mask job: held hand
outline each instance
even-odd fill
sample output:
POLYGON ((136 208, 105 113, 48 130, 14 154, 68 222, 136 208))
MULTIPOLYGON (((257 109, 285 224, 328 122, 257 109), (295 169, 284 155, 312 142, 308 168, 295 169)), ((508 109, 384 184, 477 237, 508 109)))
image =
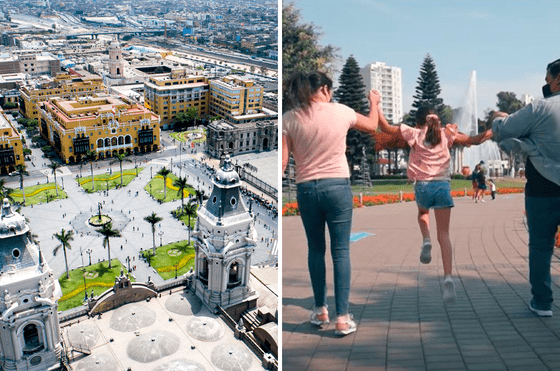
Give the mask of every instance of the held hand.
POLYGON ((378 105, 379 101, 380 103, 381 96, 378 90, 371 90, 369 93, 369 94, 368 98, 372 107, 378 105))
POLYGON ((497 118, 504 118, 510 116, 507 113, 499 111, 495 112, 494 112, 492 116, 492 121, 496 119, 497 118))

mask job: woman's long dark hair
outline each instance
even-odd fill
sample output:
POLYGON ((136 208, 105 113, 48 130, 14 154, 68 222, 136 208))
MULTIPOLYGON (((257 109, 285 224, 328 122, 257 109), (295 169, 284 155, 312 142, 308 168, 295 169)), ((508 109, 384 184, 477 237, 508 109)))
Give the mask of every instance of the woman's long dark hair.
POLYGON ((432 146, 438 145, 441 141, 441 132, 439 122, 432 120, 426 120, 427 116, 432 114, 437 115, 437 113, 432 107, 426 106, 422 106, 417 110, 416 115, 416 121, 417 127, 422 127, 427 124, 428 126, 428 130, 426 136, 425 142, 432 146))
POLYGON ((299 109, 305 111, 309 108, 313 95, 323 86, 327 86, 329 90, 332 89, 332 80, 325 74, 321 72, 304 73, 300 72, 297 72, 287 79, 283 85, 283 112, 294 109, 299 109))

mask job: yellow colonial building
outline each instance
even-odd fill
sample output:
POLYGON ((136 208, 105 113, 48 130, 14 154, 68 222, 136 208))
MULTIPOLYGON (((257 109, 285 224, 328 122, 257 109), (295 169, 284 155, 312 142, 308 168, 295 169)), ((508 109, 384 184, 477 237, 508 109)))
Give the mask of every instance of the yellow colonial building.
POLYGON ((10 121, 6 116, 5 111, 0 111, 0 174, 5 175, 14 171, 16 165, 24 165, 23 145, 20 134, 15 127, 13 127, 10 121))
POLYGON ((237 76, 227 76, 220 79, 209 80, 210 90, 210 114, 214 116, 219 116, 228 120, 234 123, 242 123, 264 119, 268 116, 262 111, 263 93, 263 87, 255 84, 253 80, 241 78, 237 76))
POLYGON ((198 116, 206 116, 209 112, 209 85, 206 77, 189 75, 183 70, 176 70, 167 75, 152 76, 145 84, 145 107, 161 117, 161 125, 166 125, 173 122, 178 113, 184 112, 193 107, 198 109, 198 116))
POLYGON ((156 151, 160 149, 160 131, 159 118, 144 106, 130 102, 125 97, 117 96, 101 95, 97 97, 83 97, 76 100, 70 100, 59 98, 52 98, 41 104, 39 125, 41 136, 47 140, 65 163, 80 162, 89 151, 93 151, 97 154, 97 158, 105 158, 124 153, 129 154, 156 151))
POLYGON ((59 73, 53 81, 36 82, 30 85, 20 87, 19 108, 21 113, 28 119, 39 119, 40 113, 37 104, 53 97, 60 97, 66 99, 71 99, 79 97, 90 96, 105 92, 106 89, 103 83, 102 77, 95 75, 76 76, 65 73, 59 73))

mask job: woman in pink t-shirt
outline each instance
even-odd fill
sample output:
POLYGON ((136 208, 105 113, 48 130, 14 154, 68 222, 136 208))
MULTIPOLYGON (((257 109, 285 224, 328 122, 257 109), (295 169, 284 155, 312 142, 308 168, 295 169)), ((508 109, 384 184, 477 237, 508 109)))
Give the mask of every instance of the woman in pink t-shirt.
POLYGON ((335 335, 346 335, 356 331, 357 326, 348 310, 351 272, 349 250, 353 203, 353 198, 349 178, 350 174, 346 156, 346 136, 349 129, 355 128, 372 132, 377 129, 377 105, 379 101, 379 93, 371 91, 369 97, 371 106, 369 116, 364 116, 344 105, 332 102, 332 81, 324 73, 296 73, 284 85, 285 96, 283 104, 291 109, 282 116, 282 166, 285 171, 291 152, 295 162, 298 206, 308 241, 308 263, 315 302, 315 307, 311 315, 311 324, 320 325, 328 323, 329 319, 326 300, 325 235, 325 225, 328 226, 331 243, 331 254, 333 259, 336 314, 335 335))
POLYGON ((378 106, 379 120, 379 126, 385 132, 395 137, 404 139, 411 148, 408 164, 407 174, 410 179, 415 181, 415 196, 418 209, 418 221, 423 240, 420 257, 420 261, 425 264, 430 263, 432 246, 429 228, 429 210, 434 209, 437 231, 437 238, 441 248, 444 271, 443 297, 445 302, 449 304, 454 303, 456 297, 452 276, 452 250, 449 229, 451 209, 454 205, 451 195, 450 180, 450 154, 449 150, 454 143, 467 146, 481 143, 490 138, 491 131, 485 132, 473 137, 468 136, 457 131, 457 125, 447 125, 445 128, 441 127, 441 122, 434 110, 425 106, 418 109, 416 116, 416 127, 411 127, 404 124, 397 126, 389 125, 382 113, 382 109, 378 106))

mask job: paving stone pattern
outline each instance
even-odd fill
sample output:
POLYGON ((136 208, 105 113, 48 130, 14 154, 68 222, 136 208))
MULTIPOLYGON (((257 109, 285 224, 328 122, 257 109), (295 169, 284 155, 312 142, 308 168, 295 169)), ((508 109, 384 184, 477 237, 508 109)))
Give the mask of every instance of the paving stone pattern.
MULTIPOLYGON (((451 217, 451 234, 454 258, 453 265, 457 295, 456 304, 444 305, 442 297, 443 266, 436 238, 435 219, 431 214, 431 232, 434 245, 432 262, 428 265, 419 264, 421 237, 417 223, 415 202, 355 209, 352 231, 375 234, 351 243, 352 281, 350 309, 358 324, 357 332, 342 338, 334 336, 334 321, 322 328, 309 324, 309 316, 313 303, 307 266, 306 241, 300 217, 283 217, 282 370, 291 370, 493 370, 560 370, 560 311, 557 304, 553 305, 555 317, 539 318, 526 309, 531 297, 528 276, 527 248, 528 236, 524 221, 524 195, 500 195, 496 201, 476 204, 469 198, 458 198, 451 217)), ((552 266, 553 289, 557 298, 560 294, 560 260, 554 255, 552 266)), ((334 304, 332 280, 332 265, 329 256, 327 276, 329 313, 333 316, 334 304)))

